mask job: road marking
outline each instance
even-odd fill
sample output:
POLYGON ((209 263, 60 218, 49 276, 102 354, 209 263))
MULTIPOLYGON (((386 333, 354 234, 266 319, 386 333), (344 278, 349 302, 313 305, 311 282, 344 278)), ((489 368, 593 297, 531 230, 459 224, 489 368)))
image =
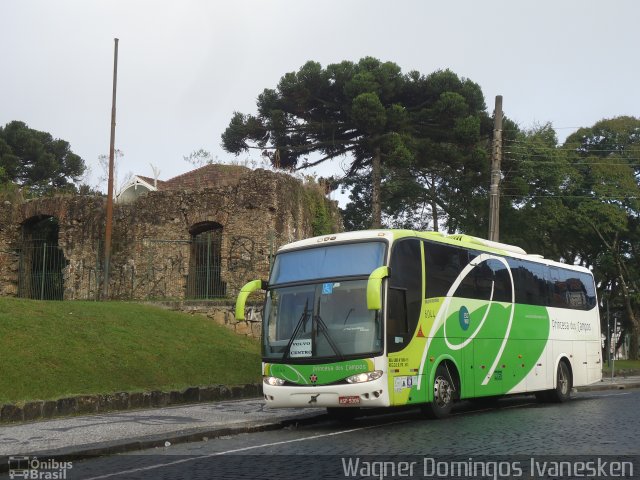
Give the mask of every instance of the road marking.
POLYGON ((84 480, 100 480, 117 476, 133 474, 134 473, 153 470, 159 468, 177 465, 193 461, 229 454, 269 447, 311 440, 371 429, 396 424, 408 423, 411 420, 398 421, 356 428, 323 434, 314 435, 300 438, 245 447, 193 457, 169 462, 112 473, 89 478, 84 480))

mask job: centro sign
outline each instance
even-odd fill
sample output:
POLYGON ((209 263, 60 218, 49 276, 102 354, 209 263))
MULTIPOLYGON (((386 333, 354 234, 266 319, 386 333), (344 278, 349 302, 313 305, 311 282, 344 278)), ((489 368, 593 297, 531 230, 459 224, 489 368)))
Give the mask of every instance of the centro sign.
POLYGON ((312 355, 312 343, 311 339, 297 339, 292 342, 289 356, 292 358, 311 357, 312 355))

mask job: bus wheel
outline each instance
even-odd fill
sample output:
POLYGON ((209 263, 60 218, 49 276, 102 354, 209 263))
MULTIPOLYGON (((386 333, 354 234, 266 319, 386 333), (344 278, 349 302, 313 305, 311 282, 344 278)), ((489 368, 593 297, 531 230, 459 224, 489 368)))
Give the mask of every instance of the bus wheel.
POLYGON ((433 399, 423 410, 430 418, 444 418, 449 414, 452 408, 454 400, 455 386, 451 377, 444 363, 441 363, 436 370, 433 389, 433 399))
POLYGON ((556 388, 550 391, 550 400, 554 402, 561 403, 566 401, 570 398, 572 387, 572 378, 571 373, 567 364, 565 361, 560 361, 557 372, 556 388))

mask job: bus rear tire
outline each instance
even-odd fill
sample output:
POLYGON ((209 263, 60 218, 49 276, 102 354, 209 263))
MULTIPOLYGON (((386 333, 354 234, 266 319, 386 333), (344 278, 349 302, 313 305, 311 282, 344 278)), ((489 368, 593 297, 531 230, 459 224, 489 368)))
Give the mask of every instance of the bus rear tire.
POLYGON ((453 406, 456 388, 454 381, 444 363, 441 363, 437 368, 435 373, 433 389, 433 400, 422 408, 423 411, 428 417, 438 419, 444 418, 449 415, 453 406))
POLYGON ((558 366, 556 381, 556 388, 550 391, 549 392, 549 397, 552 402, 558 403, 562 403, 570 399, 572 387, 572 377, 570 369, 565 360, 561 360, 558 366))
POLYGON ((556 386, 554 389, 537 392, 535 394, 537 400, 544 403, 552 402, 555 403, 562 403, 570 399, 572 387, 572 377, 570 368, 565 360, 561 360, 558 366, 556 377, 556 386))

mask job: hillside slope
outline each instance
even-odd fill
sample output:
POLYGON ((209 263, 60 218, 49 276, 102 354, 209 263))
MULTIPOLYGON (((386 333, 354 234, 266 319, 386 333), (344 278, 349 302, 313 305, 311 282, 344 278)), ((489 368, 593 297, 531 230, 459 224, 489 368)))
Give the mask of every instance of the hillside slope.
POLYGON ((198 385, 251 383, 260 379, 259 341, 239 336, 202 316, 179 313, 141 304, 114 302, 47 302, 0 297, 0 402, 16 402, 39 399, 44 400, 73 395, 161 389, 177 389, 198 385))

